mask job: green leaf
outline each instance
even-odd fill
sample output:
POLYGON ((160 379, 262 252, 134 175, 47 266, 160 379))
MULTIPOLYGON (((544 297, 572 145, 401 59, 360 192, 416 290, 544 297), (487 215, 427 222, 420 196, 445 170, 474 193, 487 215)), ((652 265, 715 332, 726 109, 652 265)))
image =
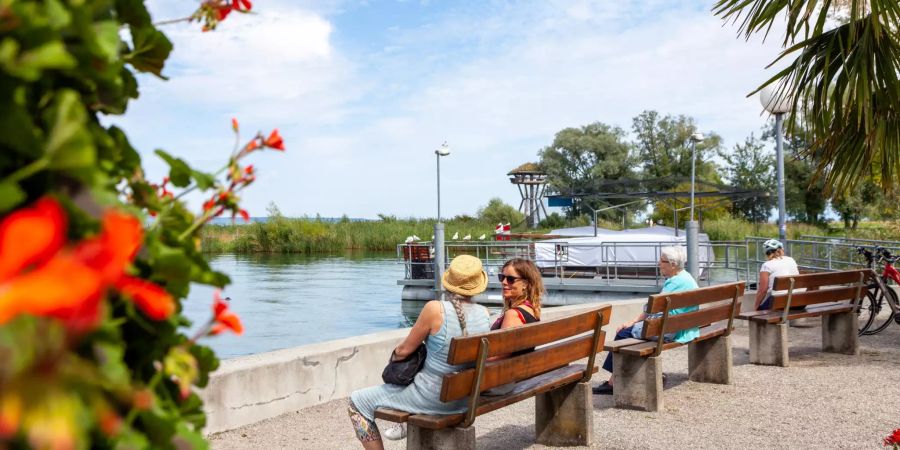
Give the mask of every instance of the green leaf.
POLYGON ((62 3, 58 0, 44 0, 44 11, 46 15, 48 23, 53 29, 59 30, 64 28, 70 24, 71 20, 71 16, 62 3))
POLYGON ((85 127, 86 115, 78 94, 71 90, 61 90, 56 97, 54 106, 51 110, 51 130, 45 146, 45 152, 50 160, 49 168, 68 170, 89 167, 94 164, 96 157, 96 152, 89 134, 85 127))
POLYGON ((103 341, 94 343, 94 354, 99 366, 100 372, 108 382, 115 386, 124 387, 128 387, 130 383, 130 376, 129 371, 124 362, 124 348, 119 344, 115 344, 103 341))
POLYGON ((0 213, 4 213, 17 206, 26 199, 26 194, 17 183, 9 182, 0 182, 0 213))
POLYGON ((74 68, 77 64, 76 60, 70 55, 61 41, 52 41, 38 47, 19 53, 20 48, 18 43, 7 37, 0 45, 0 64, 12 75, 32 82, 39 78, 44 70, 53 69, 67 69, 74 68))
POLYGON ((215 177, 212 175, 204 172, 193 170, 192 172, 192 176, 196 183, 198 187, 202 190, 206 190, 214 187, 215 183, 215 177))
POLYGON ((144 435, 130 429, 126 429, 119 433, 114 439, 114 450, 141 450, 150 448, 150 443, 144 435))
POLYGON ((173 185, 177 187, 186 187, 190 184, 191 176, 193 171, 187 163, 181 159, 172 156, 159 148, 154 152, 170 165, 170 171, 169 178, 173 185))
POLYGON ((191 263, 181 248, 171 247, 161 243, 157 243, 151 247, 151 263, 157 270, 157 272, 168 279, 177 280, 186 280, 190 273, 191 263))
POLYGON ((40 147, 39 142, 34 133, 35 127, 30 115, 19 105, 12 103, 0 104, 0 146, 7 147, 19 154, 29 156, 34 158, 40 155, 40 147))
POLYGON ((151 73, 161 78, 166 79, 161 73, 164 67, 165 62, 169 55, 173 47, 171 43, 165 35, 151 26, 144 27, 131 27, 133 48, 132 52, 124 56, 124 59, 138 71, 151 73))
POLYGON ((151 25, 151 18, 147 10, 143 0, 115 0, 115 8, 121 22, 135 26, 146 26, 151 25))
POLYGON ((111 62, 118 58, 120 40, 118 33, 119 27, 117 23, 113 21, 94 22, 93 27, 94 34, 93 38, 89 41, 95 54, 103 58, 108 62, 111 62))
POLYGON ((176 426, 176 432, 173 438, 173 442, 176 448, 181 449, 204 450, 209 448, 209 445, 200 432, 190 429, 184 422, 179 422, 176 426))

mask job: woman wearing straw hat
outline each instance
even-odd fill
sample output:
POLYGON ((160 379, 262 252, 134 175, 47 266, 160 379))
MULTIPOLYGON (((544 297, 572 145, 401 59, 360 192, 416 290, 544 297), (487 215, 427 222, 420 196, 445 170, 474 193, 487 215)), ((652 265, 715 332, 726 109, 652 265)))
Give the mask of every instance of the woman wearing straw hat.
MULTIPOLYGON (((467 255, 460 255, 452 260, 448 269, 442 276, 442 285, 448 292, 446 296, 448 301, 431 301, 426 304, 408 335, 393 351, 392 358, 398 360, 405 358, 416 350, 420 344, 425 343, 427 351, 424 367, 416 376, 412 384, 405 386, 386 384, 354 391, 350 397, 349 414, 358 438, 365 449, 384 449, 381 435, 374 421, 374 413, 377 408, 383 407, 421 414, 450 414, 466 411, 467 399, 444 403, 439 400, 442 380, 445 374, 460 370, 464 366, 450 366, 447 362, 450 341, 453 337, 489 331, 489 315, 487 309, 471 301, 472 297, 484 291, 487 285, 487 276, 483 269, 480 259, 467 255)), ((390 439, 401 439, 405 434, 405 428, 397 427, 393 436, 387 435, 390 439)))

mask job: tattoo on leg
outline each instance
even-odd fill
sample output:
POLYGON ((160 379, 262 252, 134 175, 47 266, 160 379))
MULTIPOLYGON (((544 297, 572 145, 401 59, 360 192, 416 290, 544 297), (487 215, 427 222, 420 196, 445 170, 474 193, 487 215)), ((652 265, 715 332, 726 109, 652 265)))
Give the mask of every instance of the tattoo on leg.
POLYGON ((368 442, 382 440, 376 424, 373 420, 370 420, 363 416, 352 402, 350 402, 348 409, 349 416, 358 438, 361 442, 368 442))

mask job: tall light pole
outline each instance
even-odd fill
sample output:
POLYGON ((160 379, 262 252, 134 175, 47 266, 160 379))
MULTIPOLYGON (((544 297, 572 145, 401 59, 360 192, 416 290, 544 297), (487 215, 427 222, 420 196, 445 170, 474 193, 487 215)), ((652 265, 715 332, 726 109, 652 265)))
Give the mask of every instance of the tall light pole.
POLYGON ((437 220, 434 226, 434 274, 436 298, 441 299, 443 294, 442 289, 441 277, 444 271, 444 225, 441 220, 440 203, 440 157, 450 155, 450 149, 446 141, 441 146, 441 147, 434 151, 437 163, 437 220))
POLYGON ((696 144, 704 140, 704 134, 697 132, 690 135, 691 149, 691 179, 690 202, 690 219, 686 224, 687 269, 694 278, 699 280, 700 275, 699 268, 699 241, 699 228, 698 224, 694 219, 695 199, 696 155, 696 144))
POLYGON ((778 209, 778 220, 779 238, 782 242, 786 240, 786 223, 785 200, 784 173, 783 134, 783 115, 791 111, 791 106, 790 97, 786 94, 785 89, 781 86, 769 85, 760 92, 760 101, 765 110, 776 117, 776 163, 777 185, 778 209))

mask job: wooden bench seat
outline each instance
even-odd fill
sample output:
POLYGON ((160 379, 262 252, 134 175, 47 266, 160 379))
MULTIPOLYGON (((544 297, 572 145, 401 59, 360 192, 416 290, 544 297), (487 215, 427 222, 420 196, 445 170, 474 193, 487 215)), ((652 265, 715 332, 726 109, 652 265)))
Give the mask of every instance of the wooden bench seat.
POLYGON ((773 296, 771 309, 744 313, 737 317, 750 323, 750 362, 755 364, 785 366, 789 364, 788 324, 790 320, 815 317, 822 317, 822 339, 823 351, 858 355, 857 316, 860 300, 867 290, 867 280, 875 274, 869 269, 831 272, 808 273, 799 275, 774 277, 772 291, 785 291, 773 296))
POLYGON ((544 445, 556 446, 591 445, 593 420, 590 385, 591 376, 598 371, 594 361, 605 340, 603 326, 609 323, 611 306, 604 307, 552 321, 534 323, 518 327, 451 339, 447 363, 454 365, 474 364, 474 367, 445 375, 442 382, 440 399, 445 402, 467 399, 469 407, 465 413, 442 415, 424 415, 382 408, 376 409, 376 418, 408 424, 407 448, 475 448, 475 434, 473 424, 476 417, 535 396, 535 419, 536 441, 544 445), (515 382, 511 391, 501 395, 482 395, 485 390, 515 382), (535 351, 494 361, 487 361, 491 356, 504 355, 538 346, 535 351), (587 364, 573 364, 587 357, 587 364))
POLYGON ((644 312, 655 315, 644 320, 641 339, 632 338, 615 341, 605 346, 605 350, 612 352, 615 387, 613 391, 614 402, 617 407, 650 411, 657 411, 662 408, 662 369, 660 355, 663 351, 687 345, 689 349, 689 376, 692 381, 726 384, 732 383, 732 358, 730 338, 734 319, 739 311, 745 287, 745 282, 738 282, 674 293, 651 295, 644 312), (698 326, 700 332, 699 336, 687 344, 664 340, 665 335, 698 326), (695 306, 698 310, 679 314, 671 314, 671 310, 695 306))

